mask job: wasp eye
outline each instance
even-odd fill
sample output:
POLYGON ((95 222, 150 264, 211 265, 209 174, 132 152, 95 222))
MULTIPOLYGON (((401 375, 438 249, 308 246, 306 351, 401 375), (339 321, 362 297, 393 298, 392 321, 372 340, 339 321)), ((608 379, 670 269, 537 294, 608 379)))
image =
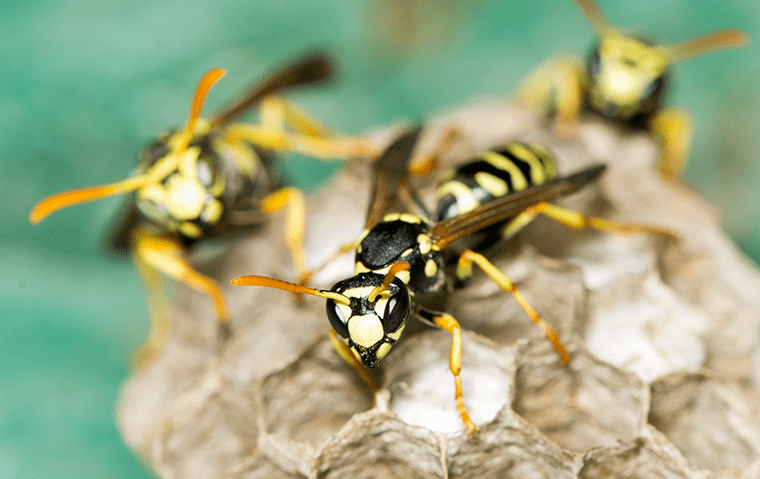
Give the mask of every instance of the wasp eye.
POLYGON ((408 291, 405 287, 401 287, 387 302, 382 320, 385 333, 393 333, 403 326, 410 313, 410 299, 408 291))
POLYGON ((344 313, 340 305, 339 305, 334 301, 328 298, 326 305, 326 310, 329 322, 335 331, 343 338, 349 338, 349 333, 347 324, 348 318, 344 313))
POLYGON ((212 185, 215 179, 215 172, 212 159, 204 156, 201 156, 198 160, 196 166, 196 175, 199 182, 203 185, 208 187, 212 185))
POLYGON ((136 204, 139 210, 146 218, 159 224, 163 224, 167 222, 169 218, 169 214, 166 206, 151 199, 141 198, 137 200, 136 204))
POLYGON ((597 78, 599 74, 600 70, 600 56, 598 46, 593 49, 588 62, 587 68, 589 76, 593 79, 597 78))
POLYGON ((661 76, 653 80, 647 87, 645 94, 646 97, 650 97, 654 95, 663 88, 664 82, 664 78, 661 76))

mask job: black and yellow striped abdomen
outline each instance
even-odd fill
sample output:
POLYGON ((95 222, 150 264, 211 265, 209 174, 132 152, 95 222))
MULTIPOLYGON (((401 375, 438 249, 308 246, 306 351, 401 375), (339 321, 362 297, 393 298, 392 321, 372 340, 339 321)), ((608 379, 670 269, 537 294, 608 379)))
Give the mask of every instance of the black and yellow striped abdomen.
POLYGON ((556 168, 554 158, 547 149, 539 145, 513 142, 500 149, 481 153, 474 160, 448 172, 437 190, 438 205, 436 221, 442 221, 470 211, 490 200, 543 183, 556 177, 556 168))

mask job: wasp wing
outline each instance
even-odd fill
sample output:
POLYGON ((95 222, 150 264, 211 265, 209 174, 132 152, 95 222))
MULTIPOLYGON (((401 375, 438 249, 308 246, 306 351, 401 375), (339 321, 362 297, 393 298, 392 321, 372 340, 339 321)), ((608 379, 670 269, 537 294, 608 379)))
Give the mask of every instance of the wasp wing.
POLYGON ((440 222, 433 226, 428 233, 433 243, 442 249, 455 241, 473 234, 482 229, 515 216, 531 206, 543 201, 549 201, 558 197, 570 194, 594 180, 603 172, 606 167, 600 164, 584 169, 577 173, 506 195, 483 204, 471 211, 440 222))
POLYGON ((393 142, 385 151, 379 159, 374 162, 373 167, 374 178, 373 189, 365 225, 365 229, 369 230, 380 222, 397 198, 399 190, 405 186, 407 182, 409 164, 412 156, 412 152, 416 144, 422 128, 420 125, 407 131, 393 142))
POLYGON ((210 122, 213 128, 229 123, 244 113, 263 98, 268 95, 283 89, 328 81, 334 76, 335 67, 330 57, 322 53, 313 53, 291 64, 285 65, 271 73, 264 81, 258 83, 240 99, 217 114, 210 122))

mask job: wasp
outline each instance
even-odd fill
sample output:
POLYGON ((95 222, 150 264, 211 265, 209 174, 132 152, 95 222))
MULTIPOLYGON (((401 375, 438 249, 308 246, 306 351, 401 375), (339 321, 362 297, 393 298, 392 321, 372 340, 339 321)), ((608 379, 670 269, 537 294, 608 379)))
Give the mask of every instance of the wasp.
POLYGON ((131 252, 146 285, 153 324, 149 341, 138 351, 137 358, 147 359, 162 345, 168 332, 166 306, 155 293, 160 286, 160 272, 209 296, 213 302, 216 316, 223 325, 229 316, 223 294, 216 281, 196 271, 183 256, 188 249, 202 240, 221 237, 261 223, 263 219, 287 207, 286 235, 296 271, 305 274, 304 258, 302 246, 304 207, 303 195, 295 188, 282 186, 273 166, 276 151, 294 151, 323 159, 358 157, 368 154, 360 141, 342 137, 332 137, 323 126, 277 95, 285 89, 325 82, 333 76, 334 68, 328 56, 318 54, 308 56, 275 71, 256 85, 237 101, 208 119, 199 117, 209 89, 227 72, 219 68, 209 70, 198 83, 185 126, 162 134, 153 143, 141 152, 139 165, 132 176, 116 183, 73 190, 53 195, 39 202, 30 213, 30 220, 34 225, 56 210, 76 204, 127 193, 131 195, 121 219, 109 242, 116 252, 131 252), (261 124, 237 123, 238 118, 256 105, 260 106, 261 124))
POLYGON ((634 128, 648 130, 660 140, 662 150, 659 167, 662 176, 672 179, 680 177, 685 167, 693 133, 693 123, 689 115, 681 109, 662 107, 663 94, 669 81, 670 71, 673 64, 716 49, 744 46, 748 35, 735 29, 718 30, 671 46, 660 45, 612 27, 592 0, 575 0, 598 37, 584 67, 582 61, 573 55, 546 62, 533 71, 518 89, 518 102, 532 108, 548 108, 556 115, 557 129, 562 133, 568 134, 575 130, 582 107, 634 128))
POLYGON ((501 149, 485 153, 447 174, 438 189, 439 202, 436 220, 410 213, 387 213, 399 191, 409 188, 407 165, 420 130, 414 128, 390 146, 374 165, 375 182, 364 232, 355 243, 355 276, 336 283, 330 290, 315 289, 267 277, 254 275, 242 276, 232 280, 233 285, 263 286, 325 298, 328 319, 331 326, 330 339, 335 348, 372 389, 378 388, 365 369, 377 366, 399 340, 410 316, 451 333, 452 341, 449 367, 454 378, 456 407, 469 433, 475 432, 477 427, 470 418, 463 400, 461 377, 461 327, 452 315, 424 307, 419 300, 426 295, 449 291, 463 284, 472 275, 473 263, 477 265, 505 291, 510 292, 527 314, 544 332, 554 345, 564 364, 572 359, 552 327, 542 319, 524 298, 515 285, 482 254, 468 248, 462 252, 451 245, 477 235, 495 233, 490 229, 499 224, 499 236, 512 236, 540 213, 575 229, 590 227, 622 233, 642 232, 675 240, 675 234, 652 226, 615 223, 551 205, 548 201, 573 192, 598 178, 606 166, 596 165, 571 175, 557 178, 554 159, 546 148, 514 142, 501 149), (446 264, 456 264, 455 272, 451 272, 446 264))

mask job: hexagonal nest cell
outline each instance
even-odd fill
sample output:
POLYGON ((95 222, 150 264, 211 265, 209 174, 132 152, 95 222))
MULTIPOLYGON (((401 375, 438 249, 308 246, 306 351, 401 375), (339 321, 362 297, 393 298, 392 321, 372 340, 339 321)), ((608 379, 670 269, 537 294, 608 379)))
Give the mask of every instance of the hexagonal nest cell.
MULTIPOLYGON (((654 168, 659 149, 647 134, 617 128, 595 118, 584 118, 574 139, 558 139, 533 113, 488 101, 436 119, 425 126, 415 154, 430 153, 448 130, 460 133, 440 159, 443 169, 468 160, 477 152, 515 140, 543 144, 555 154, 561 175, 601 161, 609 166, 598 182, 558 202, 562 206, 615 221, 651 224, 671 229, 681 240, 676 244, 644 235, 621 235, 592 231, 574 232, 541 217, 510 241, 486 252, 495 265, 513 280, 526 299, 557 332, 574 359, 567 365, 511 296, 477 270, 469 286, 451 294, 441 306, 458 320, 463 329, 462 384, 465 405, 480 431, 468 436, 457 411, 449 362, 452 334, 410 320, 403 338, 372 377, 381 385, 375 395, 330 346, 324 300, 261 288, 223 286, 231 311, 230 336, 220 342, 208 298, 178 285, 173 307, 173 330, 166 346, 145 369, 135 372, 123 388, 118 414, 122 434, 148 465, 164 478, 468 478, 472 477, 567 478, 631 477, 688 478, 760 477, 760 383, 758 345, 760 318, 760 274, 721 233, 716 212, 688 187, 661 179, 654 168)), ((334 181, 308 200, 306 250, 311 265, 317 265, 362 233, 370 188, 369 164, 351 161, 334 181)), ((283 220, 277 217, 252 234, 230 240, 226 254, 199 268, 225 285, 237 275, 256 274, 295 280, 283 237, 283 220)), ((353 274, 352 258, 346 254, 312 279, 315 286, 325 288, 353 274)), ((432 209, 436 175, 416 179, 422 200, 432 209)), ((385 146, 402 128, 395 126, 368 137, 385 146)))

